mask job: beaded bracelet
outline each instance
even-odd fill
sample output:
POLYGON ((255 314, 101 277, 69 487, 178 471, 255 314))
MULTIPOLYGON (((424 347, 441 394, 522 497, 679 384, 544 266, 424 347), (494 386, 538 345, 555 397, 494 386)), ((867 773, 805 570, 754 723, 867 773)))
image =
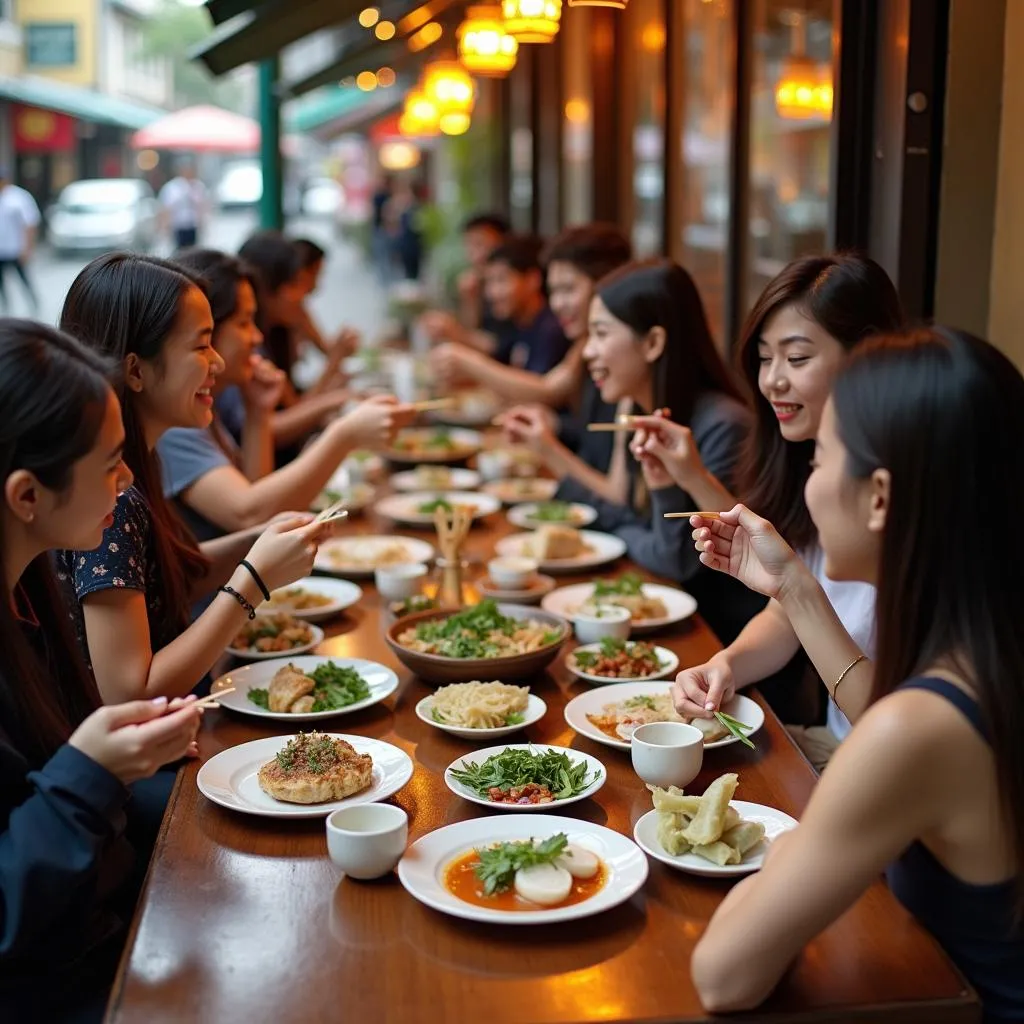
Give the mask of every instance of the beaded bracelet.
POLYGON ((239 564, 247 570, 253 578, 263 595, 265 601, 270 601, 270 592, 266 585, 252 564, 247 559, 242 559, 239 564))
POLYGON ((252 604, 240 593, 229 585, 224 585, 218 589, 234 598, 247 613, 249 620, 254 620, 256 616, 256 611, 252 604))
POLYGON ((867 660, 866 655, 861 653, 841 672, 831 690, 831 695, 834 702, 840 684, 848 673, 857 665, 861 662, 867 660))

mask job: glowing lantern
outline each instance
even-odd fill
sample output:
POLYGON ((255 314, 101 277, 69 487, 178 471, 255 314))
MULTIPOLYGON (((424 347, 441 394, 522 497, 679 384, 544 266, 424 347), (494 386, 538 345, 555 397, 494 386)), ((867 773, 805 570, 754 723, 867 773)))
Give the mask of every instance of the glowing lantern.
POLYGON ((505 24, 505 30, 520 43, 542 43, 551 42, 558 33, 561 14, 562 0, 502 0, 502 8, 505 24))
POLYGON ((403 135, 420 136, 436 135, 439 128, 439 112, 436 104, 419 90, 414 90, 407 94, 404 109, 399 121, 399 130, 403 135))
POLYGON ((776 109, 781 117, 789 119, 814 119, 831 120, 833 101, 833 90, 830 69, 804 57, 793 57, 786 61, 775 90, 776 109))
POLYGON ((519 42, 506 31, 499 6, 468 7, 465 21, 458 28, 459 54, 462 65, 470 72, 477 75, 500 77, 510 72, 516 63, 519 42))
POLYGON ((475 89, 472 79, 465 69, 456 61, 438 61, 428 65, 425 69, 422 85, 424 95, 434 103, 440 116, 447 114, 471 114, 475 103, 475 89))
POLYGON ((465 112, 455 111, 442 114, 439 120, 439 127, 442 133, 451 136, 455 136, 464 134, 470 126, 471 120, 470 114, 465 112))

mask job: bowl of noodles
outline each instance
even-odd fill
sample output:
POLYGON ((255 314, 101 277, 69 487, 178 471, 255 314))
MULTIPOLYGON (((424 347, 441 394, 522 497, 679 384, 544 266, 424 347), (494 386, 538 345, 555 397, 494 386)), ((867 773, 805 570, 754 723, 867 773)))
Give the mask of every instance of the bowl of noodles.
POLYGON ((459 737, 473 740, 503 737, 528 726, 541 719, 547 711, 546 703, 539 697, 529 692, 528 687, 511 685, 499 681, 483 682, 475 680, 468 682, 451 684, 439 687, 436 692, 418 702, 415 709, 417 716, 429 725, 459 737))
POLYGON ((498 603, 489 599, 459 611, 431 610, 401 618, 388 627, 385 639, 399 660, 408 668, 425 680, 438 683, 472 682, 484 678, 523 679, 541 672, 557 655, 569 632, 569 624, 561 617, 531 607, 498 603))

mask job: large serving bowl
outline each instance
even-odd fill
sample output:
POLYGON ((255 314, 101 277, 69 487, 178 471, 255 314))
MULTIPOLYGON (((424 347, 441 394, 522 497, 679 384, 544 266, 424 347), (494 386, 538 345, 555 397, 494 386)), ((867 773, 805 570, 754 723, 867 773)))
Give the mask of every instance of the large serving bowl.
POLYGON ((497 680, 506 681, 524 679, 540 673, 554 660, 569 632, 568 623, 562 618, 534 607, 511 604, 499 604, 498 609, 504 615, 511 618, 537 621, 558 632, 558 639, 539 649, 523 654, 493 658, 461 659, 414 651, 398 642, 399 635, 423 622, 445 618, 455 613, 448 611, 430 610, 402 617, 389 626, 385 635, 386 641, 400 661, 408 668, 426 681, 439 684, 497 680))

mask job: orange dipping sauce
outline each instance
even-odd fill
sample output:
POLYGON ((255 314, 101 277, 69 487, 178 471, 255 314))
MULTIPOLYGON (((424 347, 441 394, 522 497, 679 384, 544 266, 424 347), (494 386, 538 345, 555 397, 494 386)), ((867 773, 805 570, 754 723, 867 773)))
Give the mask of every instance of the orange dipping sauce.
POLYGON ((542 905, 524 899, 516 893, 514 887, 506 891, 489 896, 484 894, 483 883, 476 877, 475 868, 480 858, 474 849, 450 862, 444 872, 444 884, 448 891, 465 902, 484 908, 503 911, 534 911, 560 908, 580 903, 594 895, 604 886, 607 878, 607 867, 600 859, 597 873, 590 879, 573 879, 573 885, 568 897, 558 904, 542 905))

